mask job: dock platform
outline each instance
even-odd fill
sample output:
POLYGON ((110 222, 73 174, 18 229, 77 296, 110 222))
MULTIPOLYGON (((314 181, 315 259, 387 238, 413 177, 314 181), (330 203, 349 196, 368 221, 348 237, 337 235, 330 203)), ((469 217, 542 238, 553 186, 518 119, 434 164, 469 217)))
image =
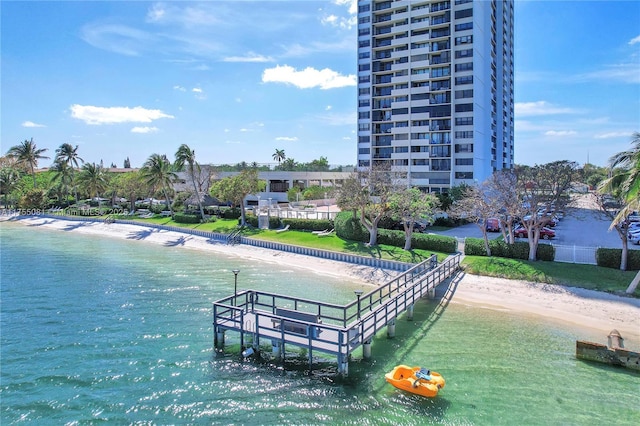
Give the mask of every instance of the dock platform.
POLYGON ((385 327, 390 338, 395 334, 395 321, 405 311, 409 317, 413 317, 413 306, 420 298, 433 296, 436 287, 454 274, 459 269, 461 254, 454 254, 439 264, 435 255, 411 268, 388 282, 368 292, 357 296, 356 300, 344 305, 325 303, 273 293, 253 290, 245 290, 213 303, 214 348, 221 349, 224 345, 225 332, 232 331, 240 334, 240 345, 244 349, 246 340, 251 342, 250 347, 255 351, 259 350, 261 341, 270 340, 275 357, 283 357, 285 345, 292 345, 306 349, 311 369, 314 351, 337 357, 339 374, 348 375, 348 363, 352 353, 363 345, 364 358, 370 356, 372 338, 385 327))

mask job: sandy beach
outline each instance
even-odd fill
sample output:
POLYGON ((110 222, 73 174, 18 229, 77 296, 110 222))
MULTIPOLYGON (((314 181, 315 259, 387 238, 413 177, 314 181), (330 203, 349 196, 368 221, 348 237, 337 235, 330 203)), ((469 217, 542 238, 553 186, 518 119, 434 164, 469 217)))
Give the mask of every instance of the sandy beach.
MULTIPOLYGON (((640 349, 640 300, 584 289, 463 274, 455 286, 450 302, 477 306, 492 310, 512 311, 532 315, 539 315, 554 321, 568 323, 595 330, 603 338, 598 342, 606 344, 606 337, 611 330, 617 329, 625 339, 625 347, 636 350, 640 349)), ((339 276, 347 276, 373 286, 384 282, 395 274, 394 272, 329 260, 242 245, 227 245, 223 243, 213 243, 205 238, 168 231, 152 229, 150 233, 141 240, 141 244, 148 243, 158 244, 177 243, 186 249, 205 250, 240 256, 266 262, 285 263, 290 266, 312 270, 321 274, 339 276)), ((98 222, 73 222, 46 217, 28 216, 11 220, 21 224, 122 239, 127 239, 131 234, 140 232, 141 226, 98 222), (73 229, 68 228, 71 222, 75 225, 73 229)), ((0 220, 9 220, 6 216, 0 220)))

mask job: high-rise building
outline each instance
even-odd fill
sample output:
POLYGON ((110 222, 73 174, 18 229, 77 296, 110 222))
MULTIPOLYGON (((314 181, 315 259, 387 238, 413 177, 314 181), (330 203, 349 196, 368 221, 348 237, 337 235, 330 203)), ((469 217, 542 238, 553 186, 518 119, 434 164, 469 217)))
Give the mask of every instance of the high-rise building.
POLYGON ((413 0, 358 0, 358 166, 363 170, 379 162, 390 162, 393 170, 406 174, 407 185, 433 192, 445 192, 453 186, 483 181, 495 171, 512 168, 514 155, 514 68, 513 37, 514 19, 513 0, 463 0, 441 1, 413 0))

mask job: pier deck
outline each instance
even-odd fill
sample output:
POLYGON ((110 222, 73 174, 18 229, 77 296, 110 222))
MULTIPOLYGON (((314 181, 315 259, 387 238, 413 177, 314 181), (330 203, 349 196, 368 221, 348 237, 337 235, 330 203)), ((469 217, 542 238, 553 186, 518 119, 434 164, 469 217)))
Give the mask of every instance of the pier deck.
POLYGON ((224 344, 224 331, 234 331, 240 333, 240 344, 244 349, 246 336, 251 336, 251 346, 257 349, 263 339, 269 340, 273 346, 283 349, 286 344, 307 348, 310 365, 313 351, 337 356, 340 373, 347 374, 349 356, 362 345, 369 345, 374 336, 385 327, 394 327, 396 318, 407 311, 412 315, 414 304, 421 298, 426 296, 458 270, 461 256, 457 253, 438 265, 435 255, 369 292, 358 296, 356 300, 344 305, 325 303, 273 293, 251 290, 246 290, 213 303, 214 343, 217 349, 224 344))

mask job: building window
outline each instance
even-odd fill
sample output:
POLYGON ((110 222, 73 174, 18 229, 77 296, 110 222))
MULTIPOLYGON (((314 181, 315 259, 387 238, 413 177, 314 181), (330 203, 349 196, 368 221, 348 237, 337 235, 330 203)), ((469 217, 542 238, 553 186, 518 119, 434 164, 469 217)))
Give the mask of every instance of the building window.
POLYGON ((460 31, 469 30, 473 28, 473 22, 467 22, 469 23, 456 24, 455 27, 455 31, 460 31))
POLYGON ((363 53, 359 53, 358 57, 360 58, 358 59, 365 59, 370 58, 370 52, 361 52, 363 53))
POLYGON ((473 117, 456 117, 455 122, 456 125, 473 125, 473 117))
POLYGON ((459 90, 455 91, 455 99, 470 98, 474 97, 473 96, 473 89, 469 89, 465 90, 459 90))
POLYGON ((455 105, 455 112, 468 112, 473 111, 473 104, 471 103, 467 103, 469 104, 459 104, 455 105))
POLYGON ((361 71, 366 71, 370 70, 370 64, 368 63, 364 64, 360 64, 358 67, 358 70, 361 71))
POLYGON ((408 121, 399 121, 395 123, 395 127, 399 128, 402 127, 408 127, 408 121))
POLYGON ((416 93, 418 94, 413 94, 411 95, 411 99, 412 101, 417 100, 422 100, 429 99, 429 93, 416 93))
POLYGON ((416 121, 412 121, 412 126, 416 127, 419 126, 428 126, 429 124, 429 120, 414 120, 416 121))
POLYGON ((456 131, 455 134, 455 138, 458 139, 469 138, 473 138, 473 131, 456 131))
POLYGON ((473 172, 455 172, 455 179, 466 179, 468 180, 473 179, 473 172))
POLYGON ((458 72, 468 71, 473 70, 473 62, 469 62, 465 63, 455 64, 455 71, 458 72))
POLYGON ((358 92, 359 95, 369 95, 370 93, 370 88, 368 87, 366 88, 360 88, 358 92))
POLYGON ((399 147, 395 147, 395 153, 408 153, 408 147, 406 146, 403 146, 399 147))
POLYGON ((359 48, 363 48, 371 46, 370 45, 370 40, 360 40, 359 43, 359 48))
POLYGON ((366 83, 370 82, 370 76, 368 75, 366 76, 359 76, 359 83, 366 83))
POLYGON ((370 28, 366 27, 368 28, 363 28, 358 30, 358 35, 361 36, 365 36, 370 34, 370 28))
POLYGON ((456 85, 460 85, 471 84, 473 83, 473 76, 463 76, 459 77, 456 77, 455 82, 456 85))
POLYGON ((472 43, 473 41, 473 37, 472 35, 469 35, 465 36, 455 37, 455 45, 459 45, 472 43))
POLYGON ((359 18, 359 24, 369 23, 370 21, 370 16, 366 16, 359 18))
POLYGON ((472 166, 473 164, 473 158, 460 158, 455 160, 455 164, 458 166, 472 166))
POLYGON ((359 136, 358 140, 360 144, 361 143, 369 143, 370 141, 370 136, 366 135, 368 136, 359 136))
POLYGON ((469 143, 470 144, 456 144, 455 147, 455 152, 458 153, 472 153, 473 151, 473 144, 469 143))
POLYGON ((455 12, 455 19, 460 19, 473 16, 473 10, 472 8, 468 8, 470 9, 459 10, 455 12))
MULTIPOLYGON (((396 134, 394 138, 394 140, 409 140, 407 132, 402 134, 396 134)), ((406 150, 405 152, 407 152, 406 150)))
POLYGON ((396 109, 392 109, 392 115, 399 115, 408 114, 408 108, 398 108, 396 109))
POLYGON ((368 99, 364 99, 366 100, 359 100, 359 107, 366 107, 370 106, 370 100, 368 99))
POLYGON ((459 50, 455 52, 455 57, 456 59, 469 57, 473 57, 473 49, 466 49, 462 50, 459 50))
POLYGON ((367 124, 359 124, 358 126, 358 130, 361 131, 368 131, 370 130, 370 126, 367 122, 367 124))
POLYGON ((359 147, 358 154, 363 155, 369 154, 370 152, 370 148, 360 148, 359 147))
POLYGON ((436 171, 450 171, 451 169, 451 160, 447 159, 433 159, 435 160, 431 160, 431 170, 436 171))
POLYGON ((368 4, 363 4, 365 5, 360 5, 358 8, 358 13, 362 13, 370 11, 370 5, 368 4))
POLYGON ((425 113, 429 112, 429 107, 427 106, 423 106, 419 107, 412 107, 411 109, 411 113, 425 113))
POLYGON ((430 152, 430 156, 433 157, 450 157, 451 153, 451 146, 449 145, 442 145, 440 146, 431 146, 430 152))
POLYGON ((432 78, 437 77, 449 76, 450 74, 450 68, 451 67, 447 66, 446 67, 434 68, 431 71, 431 76, 432 78))

